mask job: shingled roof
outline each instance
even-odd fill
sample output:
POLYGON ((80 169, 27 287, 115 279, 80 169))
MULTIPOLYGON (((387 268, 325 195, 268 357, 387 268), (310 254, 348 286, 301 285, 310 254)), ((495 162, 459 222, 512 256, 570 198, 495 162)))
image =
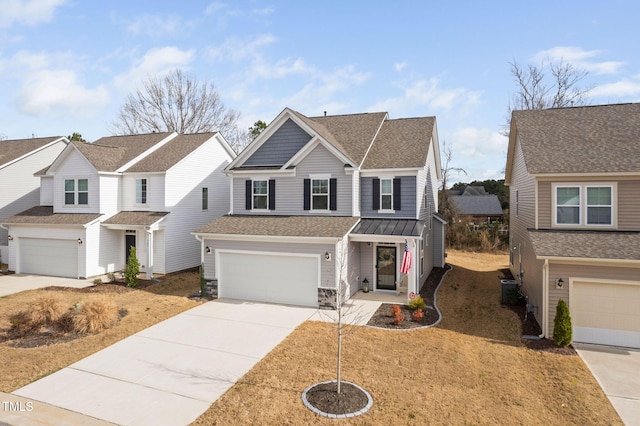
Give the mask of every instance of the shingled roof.
POLYGON ((513 111, 511 125, 510 152, 515 142, 514 137, 520 142, 528 172, 532 174, 629 172, 640 172, 640 103, 634 103, 539 110, 513 111))
POLYGON ((491 194, 487 195, 460 195, 450 196, 449 198, 455 207, 456 211, 459 216, 469 215, 476 216, 499 216, 503 214, 503 211, 499 200, 496 195, 491 194))
POLYGON ((592 231, 583 231, 535 230, 529 230, 528 233, 532 243, 536 256, 545 257, 586 258, 607 259, 640 260, 640 232, 592 231))
POLYGON ((169 169, 208 140, 215 136, 218 132, 208 132, 210 133, 188 134, 180 134, 152 153, 126 170, 128 172, 150 172, 165 171, 169 169))
POLYGON ((41 148, 52 142, 62 139, 62 136, 55 136, 51 137, 47 137, 24 139, 4 140, 0 140, 0 167, 21 157, 31 152, 41 148))
POLYGON ((355 217, 315 216, 278 216, 236 215, 223 216, 196 230, 195 234, 212 234, 268 236, 315 237, 331 237, 340 238, 347 234, 351 228, 355 225, 359 218, 355 217))
POLYGON ((68 213, 54 213, 52 206, 36 206, 6 219, 3 219, 1 223, 14 225, 19 224, 36 224, 59 225, 84 225, 97 219, 103 214, 97 213, 80 213, 76 214, 68 213))

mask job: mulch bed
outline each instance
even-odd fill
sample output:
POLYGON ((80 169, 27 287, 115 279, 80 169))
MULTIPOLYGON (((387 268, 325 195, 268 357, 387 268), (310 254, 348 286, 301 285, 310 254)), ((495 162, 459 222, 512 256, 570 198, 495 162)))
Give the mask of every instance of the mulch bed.
POLYGON ((309 404, 324 413, 340 415, 358 412, 366 407, 369 401, 365 393, 359 388, 350 383, 341 382, 341 393, 337 394, 337 382, 333 382, 316 384, 308 390, 306 394, 306 399, 309 404))
POLYGON ((400 330, 419 328, 435 324, 439 320, 439 315, 434 306, 435 292, 444 275, 451 267, 447 265, 443 268, 433 268, 425 283, 420 291, 420 295, 428 306, 423 310, 424 316, 421 320, 416 321, 412 318, 413 310, 409 309, 406 305, 399 305, 405 319, 399 324, 393 324, 393 306, 399 306, 394 304, 383 303, 373 315, 367 324, 369 326, 400 330))

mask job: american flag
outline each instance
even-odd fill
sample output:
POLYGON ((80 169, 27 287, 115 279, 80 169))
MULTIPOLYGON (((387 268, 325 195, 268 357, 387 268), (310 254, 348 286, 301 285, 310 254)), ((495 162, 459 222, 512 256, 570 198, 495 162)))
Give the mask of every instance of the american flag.
POLYGON ((400 272, 408 275, 409 270, 410 270, 412 262, 412 259, 407 240, 405 240, 405 245, 403 257, 400 272))

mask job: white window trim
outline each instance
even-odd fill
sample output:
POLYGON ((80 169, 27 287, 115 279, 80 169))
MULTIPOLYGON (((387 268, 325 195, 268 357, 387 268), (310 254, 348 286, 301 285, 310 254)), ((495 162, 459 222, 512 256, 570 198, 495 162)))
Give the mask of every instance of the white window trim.
POLYGON ((137 206, 147 206, 149 203, 149 187, 150 179, 147 177, 137 177, 134 184, 135 186, 134 191, 135 189, 135 195, 134 204, 137 206), (138 202, 138 184, 137 186, 138 181, 143 181, 141 180, 145 180, 145 194, 146 200, 143 202, 138 202))
POLYGON ((393 199, 394 195, 393 186, 394 177, 379 177, 379 183, 380 187, 379 188, 380 197, 379 202, 380 208, 377 213, 395 213, 395 210, 393 208, 393 199), (383 194, 382 187, 384 181, 391 181, 390 193, 383 194), (383 195, 390 196, 390 202, 391 208, 387 209, 383 209, 383 195))
POLYGON ((579 228, 582 229, 589 229, 606 228, 613 229, 617 228, 617 184, 614 182, 594 182, 584 183, 564 182, 560 183, 552 184, 552 227, 556 228, 573 229, 579 228), (611 188, 611 224, 587 224, 587 218, 588 211, 587 206, 587 188, 599 188, 606 187, 611 188), (558 223, 557 218, 557 188, 575 188, 579 188, 580 195, 579 214, 579 224, 566 224, 558 223))
POLYGON ((80 208, 90 207, 90 196, 89 198, 90 190, 90 181, 89 177, 82 176, 78 177, 64 177, 63 182, 63 206, 67 207, 71 206, 82 207, 80 208), (66 190, 66 181, 70 180, 74 182, 74 188, 73 192, 74 196, 74 202, 70 204, 66 204, 66 194, 72 192, 66 190), (87 191, 79 191, 79 180, 87 180, 87 191), (87 196, 87 204, 79 204, 79 194, 86 192, 87 196))
POLYGON ((269 178, 264 178, 262 177, 258 179, 252 179, 252 190, 251 203, 252 211, 260 211, 264 212, 269 210, 269 178), (265 182, 266 186, 266 194, 255 194, 255 182, 265 182), (259 208, 255 207, 255 196, 260 197, 265 197, 266 201, 265 208, 259 208))
MULTIPOLYGON (((310 183, 310 189, 309 187, 310 195, 310 212, 315 213, 326 213, 330 212, 331 188, 330 182, 331 176, 330 174, 321 174, 317 175, 309 175, 310 183), (327 184, 327 192, 326 197, 327 201, 327 209, 314 209, 313 205, 314 205, 313 201, 314 197, 313 190, 313 183, 315 179, 315 181, 322 180, 326 180, 327 184)), ((325 196, 324 194, 318 194, 315 196, 325 196)))

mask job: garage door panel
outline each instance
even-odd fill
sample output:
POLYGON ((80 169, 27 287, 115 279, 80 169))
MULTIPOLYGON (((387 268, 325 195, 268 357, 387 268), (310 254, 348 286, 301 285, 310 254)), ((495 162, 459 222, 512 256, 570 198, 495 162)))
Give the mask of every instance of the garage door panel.
POLYGON ((640 296, 640 285, 602 282, 575 282, 573 286, 573 293, 571 297, 571 307, 573 327, 573 341, 631 347, 640 347, 640 296))
POLYGON ((317 256, 278 255, 265 253, 229 252, 219 252, 218 269, 219 273, 218 280, 220 297, 307 306, 317 306, 317 291, 319 276, 319 262, 317 256))
POLYGON ((77 278, 78 245, 75 240, 43 239, 27 238, 21 238, 19 242, 20 246, 20 273, 30 274, 46 275, 77 278))

